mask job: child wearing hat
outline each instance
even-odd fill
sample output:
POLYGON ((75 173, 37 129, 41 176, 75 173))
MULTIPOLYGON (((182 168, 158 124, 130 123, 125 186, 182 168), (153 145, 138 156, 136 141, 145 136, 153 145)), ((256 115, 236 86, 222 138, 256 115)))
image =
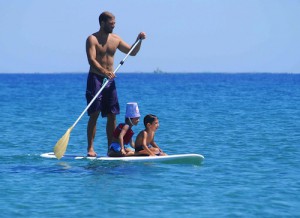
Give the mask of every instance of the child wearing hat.
POLYGON ((135 155, 140 156, 155 156, 155 155, 159 156, 163 156, 167 155, 161 150, 154 140, 154 137, 155 133, 159 126, 159 121, 157 116, 150 114, 149 114, 144 117, 144 122, 145 130, 141 131, 136 138, 135 145, 135 155))
POLYGON ((112 142, 109 148, 108 155, 108 156, 112 157, 133 156, 135 152, 128 147, 126 145, 130 144, 133 149, 134 147, 134 142, 132 139, 134 133, 131 128, 133 127, 131 126, 137 125, 139 121, 140 115, 139 109, 137 103, 133 102, 129 102, 131 103, 127 103, 126 108, 125 123, 120 123, 114 131, 113 133, 113 137, 112 142))

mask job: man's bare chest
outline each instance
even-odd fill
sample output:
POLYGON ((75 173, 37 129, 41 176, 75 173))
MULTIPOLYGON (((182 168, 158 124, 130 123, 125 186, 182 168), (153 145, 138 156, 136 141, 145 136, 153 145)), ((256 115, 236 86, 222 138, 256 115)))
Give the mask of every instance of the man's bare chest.
POLYGON ((97 54, 102 56, 103 55, 108 55, 113 56, 115 53, 117 49, 117 47, 116 43, 110 43, 108 42, 104 44, 97 43, 96 46, 96 48, 97 54))

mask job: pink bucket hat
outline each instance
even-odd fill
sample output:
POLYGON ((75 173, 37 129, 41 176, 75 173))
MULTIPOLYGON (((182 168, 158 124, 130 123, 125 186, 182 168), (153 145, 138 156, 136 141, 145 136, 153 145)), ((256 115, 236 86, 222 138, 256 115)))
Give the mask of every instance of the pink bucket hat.
POLYGON ((128 118, 135 118, 140 117, 140 114, 138 106, 136 102, 129 102, 131 103, 127 103, 126 108, 126 113, 125 117, 128 118))

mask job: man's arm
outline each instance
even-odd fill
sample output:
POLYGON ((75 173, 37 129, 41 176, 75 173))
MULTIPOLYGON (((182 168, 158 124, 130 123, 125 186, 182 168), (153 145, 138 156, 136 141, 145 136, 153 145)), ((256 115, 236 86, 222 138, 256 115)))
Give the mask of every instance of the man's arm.
MULTIPOLYGON (((118 48, 118 49, 124 53, 126 53, 127 54, 130 50, 132 46, 130 46, 125 42, 121 39, 120 38, 120 42, 118 48)), ((141 45, 141 41, 140 41, 135 48, 131 53, 131 54, 129 55, 134 56, 139 52, 141 45)), ((144 32, 140 32, 138 36, 136 41, 138 41, 140 39, 144 39, 146 38, 146 34, 144 32)))

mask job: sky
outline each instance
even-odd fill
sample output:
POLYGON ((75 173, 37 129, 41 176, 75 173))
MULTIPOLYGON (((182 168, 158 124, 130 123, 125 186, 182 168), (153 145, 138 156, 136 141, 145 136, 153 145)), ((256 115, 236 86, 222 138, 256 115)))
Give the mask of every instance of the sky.
MULTIPOLYGON (((166 72, 224 72, 228 73, 247 72, 300 73, 300 0, 126 0, 42 0, 0 0, 0 73, 50 73, 73 72, 87 72, 89 68, 86 56, 85 47, 86 38, 91 34, 99 30, 98 15, 104 11, 111 11, 116 17, 116 25, 114 32, 129 44, 133 44, 139 32, 144 31, 147 35, 147 39, 143 40, 141 49, 137 57, 129 57, 119 71, 124 72, 152 72, 157 69, 166 72)), ((115 58, 115 68, 126 55, 117 51, 115 58)))

